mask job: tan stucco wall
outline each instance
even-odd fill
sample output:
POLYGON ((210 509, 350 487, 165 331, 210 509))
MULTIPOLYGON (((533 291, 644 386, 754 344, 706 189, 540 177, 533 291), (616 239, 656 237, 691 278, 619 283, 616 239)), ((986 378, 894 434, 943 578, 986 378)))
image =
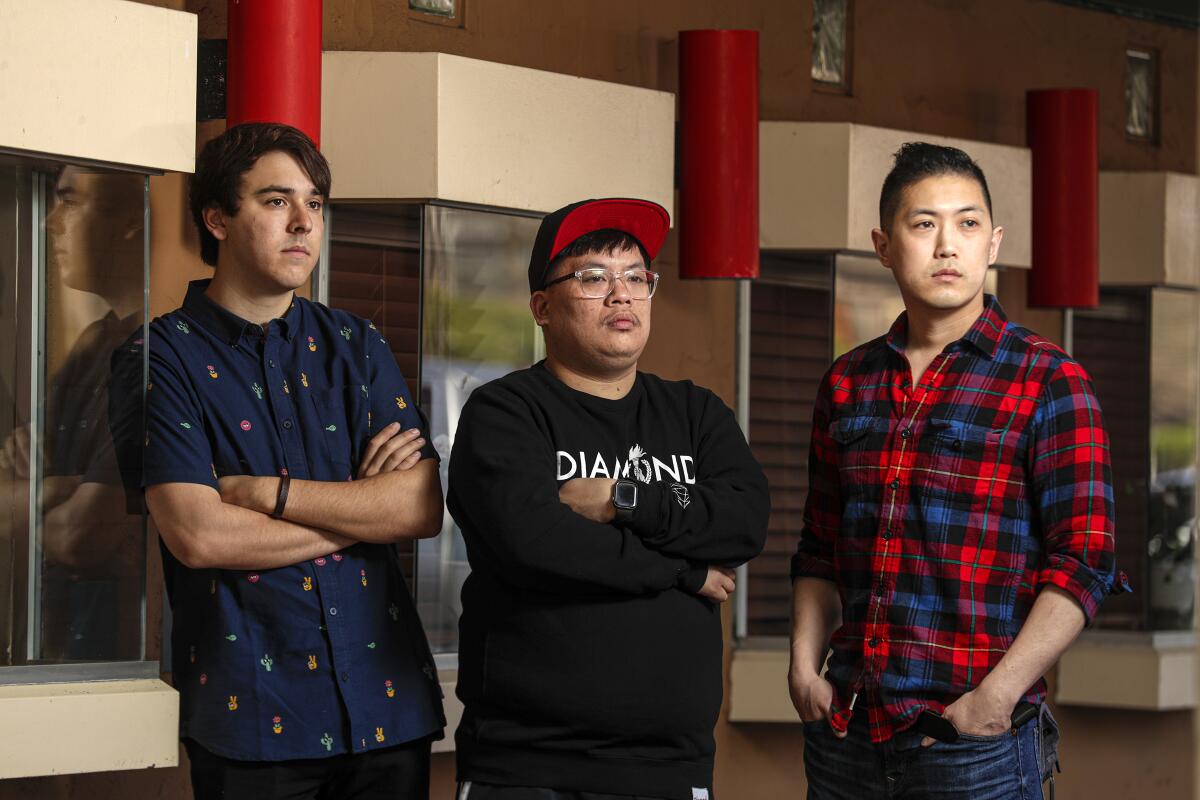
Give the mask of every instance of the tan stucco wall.
MULTIPOLYGON (((1195 88, 1200 69, 1195 33, 1036 0, 897 3, 861 0, 857 8, 853 97, 815 93, 808 78, 810 3, 787 0, 656 0, 647 3, 630 0, 469 0, 466 29, 418 22, 393 0, 325 0, 325 49, 437 51, 668 91, 676 89, 676 30, 697 27, 752 27, 762 30, 762 117, 771 120, 842 121, 1020 146, 1024 144, 1024 89, 1060 85, 1096 86, 1101 91, 1100 157, 1102 169, 1195 172, 1200 154, 1200 103, 1195 88), (1122 129, 1124 47, 1134 43, 1162 50, 1162 146, 1126 141, 1122 129)), ((1067 734, 1058 798, 1076 800, 1117 795, 1181 800, 1194 796, 1192 714, 1059 709, 1067 734)), ((659 263, 667 277, 655 304, 655 331, 642 366, 669 377, 689 377, 714 389, 732 404, 734 393, 734 286, 723 282, 681 282, 673 276, 676 235, 673 231, 659 263)), ((718 724, 717 794, 727 800, 769 800, 803 796, 802 737, 795 725, 718 724)), ((203 273, 187 223, 170 218, 169 207, 180 208, 184 182, 169 176, 153 184, 155 247, 151 302, 157 313, 179 304, 187 277, 203 273)), ((0 800, 65 797, 189 797, 183 768, 0 782, 0 800)), ((1062 318, 1055 312, 1024 312, 1024 272, 1001 275, 999 294, 1012 317, 1057 340, 1062 318)), ((200 37, 224 37, 226 0, 160 0, 157 4, 199 12, 200 37)), ((433 760, 434 799, 451 800, 453 757, 439 754, 433 760)))

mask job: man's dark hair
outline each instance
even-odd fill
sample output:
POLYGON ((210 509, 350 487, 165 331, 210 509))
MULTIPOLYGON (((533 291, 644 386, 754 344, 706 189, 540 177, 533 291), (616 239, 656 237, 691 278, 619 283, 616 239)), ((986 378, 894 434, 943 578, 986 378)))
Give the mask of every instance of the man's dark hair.
POLYGON ((215 206, 232 216, 238 212, 238 196, 243 176, 265 154, 276 151, 283 152, 293 157, 323 197, 330 196, 331 175, 328 163, 308 136, 298 129, 284 124, 255 122, 234 126, 206 144, 197 158, 195 172, 190 183, 189 203, 192 216, 200 237, 202 261, 211 266, 217 266, 219 241, 208 231, 202 216, 204 209, 215 206))
POLYGON ((881 228, 888 232, 899 209, 902 193, 908 187, 926 178, 950 175, 959 175, 974 179, 981 187, 989 217, 992 217, 992 205, 987 182, 983 171, 969 155, 960 149, 923 142, 904 143, 895 154, 893 167, 885 179, 882 187, 879 206, 881 228))
POLYGON ((611 255, 615 253, 636 249, 640 254, 646 268, 650 268, 651 260, 645 248, 637 238, 627 232, 615 229, 600 229, 580 236, 563 249, 549 264, 545 273, 547 280, 553 276, 561 263, 568 259, 593 254, 611 255))

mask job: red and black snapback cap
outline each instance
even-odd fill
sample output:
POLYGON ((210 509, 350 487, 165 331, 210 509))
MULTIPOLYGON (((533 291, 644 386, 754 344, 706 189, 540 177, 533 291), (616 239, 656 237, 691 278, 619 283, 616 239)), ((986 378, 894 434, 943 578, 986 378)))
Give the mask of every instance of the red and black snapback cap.
POLYGON ((550 263, 566 248, 582 236, 596 231, 611 229, 627 233, 637 239, 652 260, 656 257, 664 241, 670 226, 670 218, 666 209, 654 202, 638 199, 608 198, 584 200, 564 207, 546 216, 540 225, 531 255, 528 277, 531 294, 543 288, 550 263))

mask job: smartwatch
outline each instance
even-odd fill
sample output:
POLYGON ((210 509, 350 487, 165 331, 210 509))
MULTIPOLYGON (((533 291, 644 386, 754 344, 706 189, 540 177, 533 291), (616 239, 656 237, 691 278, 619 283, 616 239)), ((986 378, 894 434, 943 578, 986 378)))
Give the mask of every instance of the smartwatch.
POLYGON ((614 519, 619 522, 627 523, 631 522, 637 507, 638 497, 638 487, 635 482, 623 479, 615 481, 612 492, 612 501, 615 511, 614 519))

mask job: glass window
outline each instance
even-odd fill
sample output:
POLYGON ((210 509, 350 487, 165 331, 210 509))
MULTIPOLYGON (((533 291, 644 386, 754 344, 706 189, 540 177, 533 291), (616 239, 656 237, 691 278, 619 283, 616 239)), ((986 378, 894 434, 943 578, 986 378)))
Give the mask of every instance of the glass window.
POLYGON ((1197 326, 1200 319, 1200 296, 1193 292, 1154 288, 1151 294, 1151 338, 1148 499, 1149 507, 1147 553, 1149 561, 1148 590, 1151 630, 1191 630, 1193 626, 1195 579, 1197 419, 1200 414, 1200 345, 1197 326))
POLYGON ((750 286, 749 336, 748 437, 753 453, 766 472, 770 486, 771 510, 765 551, 747 565, 745 636, 787 636, 790 628, 791 604, 790 560, 798 542, 808 487, 808 455, 814 402, 821 379, 830 364, 832 302, 829 273, 832 259, 826 255, 810 257, 763 252, 761 256, 761 277, 750 286))
MULTIPOLYGON (((529 311, 528 263, 540 218, 432 205, 425 207, 422 249, 424 304, 421 386, 422 407, 429 419, 432 440, 442 459, 441 478, 446 490, 449 458, 461 408, 474 388, 542 358, 542 339, 529 311)), ((418 542, 416 600, 434 654, 457 652, 457 628, 461 607, 461 586, 469 571, 462 534, 446 512, 441 536, 418 542)))
POLYGON ((1157 56, 1153 51, 1138 49, 1129 49, 1126 53, 1126 116, 1125 129, 1128 137, 1153 141, 1156 134, 1157 64, 1157 56))
MULTIPOLYGON (((338 204, 331 210, 328 289, 328 304, 373 320, 386 337, 429 422, 431 440, 442 459, 441 478, 446 490, 448 462, 460 410, 475 387, 533 363, 542 356, 542 341, 528 309, 527 266, 540 218, 449 206, 413 204, 338 204)), ((465 544, 449 513, 445 514, 441 536, 400 546, 401 561, 434 653, 456 654, 461 585, 468 573, 465 544)))
POLYGON ((409 8, 415 11, 447 17, 454 17, 456 13, 456 0, 409 0, 409 8))
POLYGON ((1099 308, 1074 312, 1072 351, 1093 379, 1109 433, 1116 505, 1116 565, 1129 575, 1135 592, 1108 598, 1100 610, 1097 626, 1130 630, 1190 630, 1194 622, 1197 420, 1200 413, 1200 295, 1193 291, 1160 288, 1102 289, 1099 308))
POLYGON ((145 527, 138 489, 126 494, 115 442, 140 444, 141 419, 138 404, 130 404, 133 416, 109 417, 109 387, 115 380, 133 387, 145 386, 145 355, 116 359, 142 331, 145 307, 147 228, 147 183, 144 175, 65 165, 0 161, 0 305, 6 333, 0 346, 0 615, 0 665, 11 666, 142 660, 144 651, 145 527))
POLYGON ((813 0, 812 55, 811 76, 818 86, 832 87, 842 91, 849 91, 849 60, 850 22, 852 18, 851 0, 813 0))

